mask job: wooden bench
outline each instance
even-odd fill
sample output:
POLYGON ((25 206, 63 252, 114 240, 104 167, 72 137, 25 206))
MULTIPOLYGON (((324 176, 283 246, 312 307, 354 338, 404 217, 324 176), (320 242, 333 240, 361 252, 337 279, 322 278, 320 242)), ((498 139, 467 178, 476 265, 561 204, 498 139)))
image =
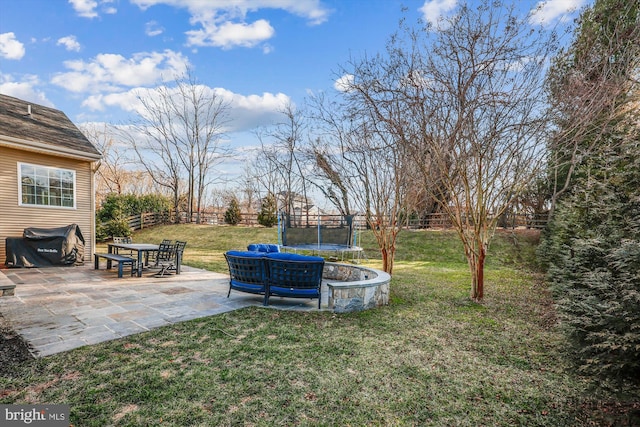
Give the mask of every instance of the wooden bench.
POLYGON ((94 267, 96 270, 99 269, 99 259, 104 257, 107 261, 107 269, 110 269, 113 261, 118 262, 118 278, 123 278, 123 267, 126 263, 131 265, 131 274, 134 275, 134 267, 136 263, 136 260, 130 257, 125 256, 117 254, 109 253, 94 253, 94 267))

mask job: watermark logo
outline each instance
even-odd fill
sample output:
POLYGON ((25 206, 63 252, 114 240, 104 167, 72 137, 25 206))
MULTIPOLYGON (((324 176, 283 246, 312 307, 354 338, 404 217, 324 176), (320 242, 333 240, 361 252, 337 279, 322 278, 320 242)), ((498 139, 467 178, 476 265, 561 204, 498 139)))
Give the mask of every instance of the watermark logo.
POLYGON ((70 405, 8 405, 4 404, 0 406, 0 425, 4 427, 23 426, 54 427, 69 427, 70 423, 69 419, 70 405))
POLYGON ((58 250, 54 248, 39 248, 41 247, 37 248, 37 252, 42 253, 58 253, 58 250))

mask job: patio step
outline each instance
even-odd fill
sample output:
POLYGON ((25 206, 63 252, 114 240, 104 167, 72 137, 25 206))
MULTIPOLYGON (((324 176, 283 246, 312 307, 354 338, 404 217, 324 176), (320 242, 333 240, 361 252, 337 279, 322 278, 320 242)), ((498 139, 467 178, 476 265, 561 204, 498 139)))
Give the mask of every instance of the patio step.
POLYGON ((16 285, 8 278, 6 276, 1 270, 0 272, 0 297, 5 296, 14 296, 15 294, 15 289, 16 285))

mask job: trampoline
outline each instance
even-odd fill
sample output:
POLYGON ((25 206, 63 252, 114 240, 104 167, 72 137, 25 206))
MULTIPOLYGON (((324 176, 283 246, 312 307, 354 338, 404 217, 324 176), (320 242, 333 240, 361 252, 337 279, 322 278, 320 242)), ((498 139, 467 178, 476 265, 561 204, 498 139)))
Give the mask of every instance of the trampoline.
POLYGON ((345 254, 350 254, 352 260, 359 261, 363 250, 356 244, 358 236, 353 215, 346 216, 338 215, 319 215, 315 217, 305 216, 306 217, 288 215, 281 213, 278 217, 278 240, 281 250, 288 252, 305 252, 317 255, 332 254, 344 261, 345 254))

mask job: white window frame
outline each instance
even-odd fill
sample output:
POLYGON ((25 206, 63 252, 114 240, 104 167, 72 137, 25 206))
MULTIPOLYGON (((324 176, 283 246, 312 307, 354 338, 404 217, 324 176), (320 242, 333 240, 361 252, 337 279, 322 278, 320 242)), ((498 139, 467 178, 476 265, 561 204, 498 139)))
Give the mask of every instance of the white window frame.
MULTIPOLYGON (((17 162, 18 188, 18 202, 19 206, 28 207, 43 208, 60 209, 75 210, 77 201, 76 170, 34 164, 21 162, 17 162), (53 174, 59 174, 61 178, 63 174, 71 174, 72 187, 73 206, 62 206, 63 194, 63 179, 61 179, 60 185, 57 189, 60 191, 60 205, 50 204, 40 204, 35 200, 36 203, 27 203, 23 201, 23 174, 22 176, 23 167, 27 167, 34 168, 34 177, 40 177, 43 181, 46 181, 46 185, 41 185, 41 187, 46 187, 47 195, 42 197, 47 197, 48 201, 51 201, 52 195, 51 179, 53 174), (39 174, 35 171, 41 172, 39 174)), ((34 194, 36 198, 39 196, 34 194)))

